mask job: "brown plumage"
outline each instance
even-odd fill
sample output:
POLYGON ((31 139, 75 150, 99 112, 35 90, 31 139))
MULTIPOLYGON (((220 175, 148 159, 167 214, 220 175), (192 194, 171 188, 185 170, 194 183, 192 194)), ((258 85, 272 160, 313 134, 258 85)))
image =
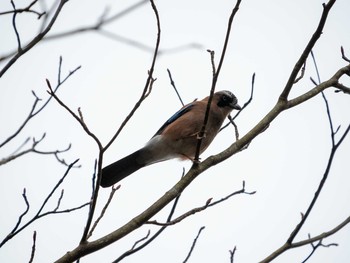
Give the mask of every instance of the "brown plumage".
MULTIPOLYGON (((143 148, 104 168, 102 172, 101 186, 106 187, 110 186, 143 167, 154 163, 174 158, 187 159, 194 159, 197 145, 199 132, 201 131, 205 115, 207 105, 209 97, 207 97, 202 100, 193 102, 184 106, 166 122, 143 148)), ((200 152, 201 153, 206 150, 217 134, 225 119, 233 109, 240 110, 236 97, 230 91, 219 91, 214 94, 210 109, 208 122, 206 126, 205 136, 203 137, 200 152)))

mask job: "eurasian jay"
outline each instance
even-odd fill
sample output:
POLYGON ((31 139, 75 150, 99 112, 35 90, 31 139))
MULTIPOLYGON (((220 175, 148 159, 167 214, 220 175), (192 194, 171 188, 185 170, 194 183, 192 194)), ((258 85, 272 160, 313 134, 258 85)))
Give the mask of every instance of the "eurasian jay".
MULTIPOLYGON (((195 101, 184 106, 169 119, 161 127, 144 147, 129 155, 109 165, 102 169, 101 187, 108 187, 112 185, 145 166, 170 159, 177 158, 184 160, 189 159, 194 161, 198 141, 198 137, 203 125, 206 110, 209 97, 207 97, 202 100, 195 101)), ((204 152, 217 134, 225 119, 233 109, 240 110, 241 108, 237 103, 237 98, 229 91, 219 91, 214 94, 212 100, 207 124, 205 134, 202 139, 200 153, 204 152)))

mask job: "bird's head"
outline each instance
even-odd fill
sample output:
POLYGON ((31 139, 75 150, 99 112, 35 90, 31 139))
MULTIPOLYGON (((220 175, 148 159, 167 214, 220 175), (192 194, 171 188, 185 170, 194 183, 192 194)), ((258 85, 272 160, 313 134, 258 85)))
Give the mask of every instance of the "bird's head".
POLYGON ((241 108, 238 103, 236 96, 231 92, 230 91, 224 90, 225 91, 220 91, 215 93, 213 99, 213 101, 217 103, 217 105, 219 108, 223 108, 227 107, 231 109, 241 110, 241 108))

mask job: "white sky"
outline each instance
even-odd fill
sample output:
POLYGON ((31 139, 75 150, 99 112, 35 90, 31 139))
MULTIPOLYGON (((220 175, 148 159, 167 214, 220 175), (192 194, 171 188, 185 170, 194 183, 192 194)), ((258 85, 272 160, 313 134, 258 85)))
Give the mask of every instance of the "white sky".
MULTIPOLYGON (((245 179, 247 191, 258 191, 254 196, 241 195, 189 218, 177 225, 170 227, 148 247, 124 260, 124 262, 183 262, 200 227, 205 226, 189 262, 229 262, 229 250, 237 246, 235 262, 258 262, 283 244, 309 204, 323 174, 331 145, 328 121, 321 95, 304 104, 281 114, 264 133, 257 137, 246 150, 200 175, 183 193, 175 217, 192 208, 203 205, 211 197, 215 200, 240 189, 245 179)), ((105 143, 109 140, 141 94, 152 57, 150 53, 92 32, 40 44, 22 57, 0 80, 0 143, 14 132, 28 114, 33 102, 32 89, 42 100, 47 98, 45 78, 56 83, 59 56, 63 57, 63 76, 78 66, 83 66, 59 89, 58 96, 73 109, 81 108, 89 128, 105 143)), ((240 115, 237 122, 241 136, 250 130, 274 105, 287 80, 291 70, 317 25, 322 11, 322 1, 314 0, 276 1, 243 1, 234 22, 229 46, 217 88, 231 90, 242 104, 249 98, 252 73, 256 73, 255 96, 251 105, 240 115)), ((185 103, 208 95, 211 83, 211 63, 206 49, 215 50, 218 62, 229 16, 235 1, 156 1, 160 16, 162 29, 161 50, 166 50, 189 44, 200 44, 201 48, 189 48, 179 52, 164 52, 158 59, 154 75, 157 79, 152 93, 105 155, 105 164, 109 164, 143 146, 166 120, 181 106, 170 84, 166 69, 170 69, 178 89, 185 103)), ((65 193, 61 208, 76 206, 89 200, 91 188, 91 176, 98 148, 71 116, 53 100, 42 113, 33 119, 15 140, 0 150, 0 158, 8 156, 29 136, 40 138, 45 131, 47 136, 38 148, 44 150, 62 149, 72 142, 72 149, 62 156, 68 163, 80 157, 81 169, 73 169, 63 185, 65 193)), ((19 215, 25 208, 21 194, 25 186, 31 208, 23 223, 33 216, 52 187, 67 169, 55 161, 54 157, 29 154, 0 168, 0 235, 1 239, 12 229, 19 215)), ((92 239, 100 237, 117 228, 141 212, 161 196, 179 180, 184 166, 187 171, 191 163, 173 160, 144 168, 121 182, 122 186, 92 239)), ((33 230, 37 230, 37 245, 35 262, 51 262, 78 244, 85 224, 87 209, 68 215, 51 216, 37 221, 0 249, 0 262, 27 262, 30 256, 33 230)), ((349 163, 350 141, 348 137, 339 149, 326 185, 313 211, 296 240, 306 239, 308 234, 317 235, 334 227, 350 215, 349 201, 350 195, 349 163)), ((314 50, 322 80, 326 80, 345 64, 340 55, 341 44, 350 57, 349 1, 338 1, 331 11, 324 32, 314 50)), ((52 30, 51 34, 94 23, 108 6, 112 15, 130 5, 132 1, 104 1, 71 1, 67 3, 52 30)), ((156 26, 153 12, 149 4, 106 26, 106 30, 153 47, 156 39, 156 26)), ((342 231, 325 240, 324 244, 339 243, 338 247, 320 248, 308 262, 348 262, 350 258, 350 233, 347 225, 342 231)), ((119 242, 84 258, 80 262, 110 262, 127 250, 150 229, 153 234, 157 228, 146 225, 119 242)), ((327 94, 335 126, 341 125, 340 135, 349 123, 349 97, 329 90, 327 94)), ((12 16, 0 16, 0 31, 2 36, 0 54, 4 54, 16 48, 16 41, 11 22, 12 16)), ((209 149, 202 155, 202 159, 228 148, 234 138, 234 130, 230 127, 218 135, 209 149)), ((37 32, 35 15, 18 15, 17 27, 24 43, 37 32)), ((308 77, 317 78, 310 57, 304 79, 294 87, 291 97, 298 95, 314 87, 308 77)), ((301 262, 311 250, 311 245, 290 251, 273 262, 301 262)), ((102 188, 97 212, 99 212, 110 191, 102 188)), ((166 208, 153 219, 165 222, 170 206, 166 208)), ((10 1, 0 1, 0 12, 11 9, 10 1)), ((26 6, 27 1, 16 1, 17 8, 26 6)), ((48 209, 55 206, 55 199, 48 204, 48 209)), ((349 85, 350 81, 344 78, 343 83, 349 85)))

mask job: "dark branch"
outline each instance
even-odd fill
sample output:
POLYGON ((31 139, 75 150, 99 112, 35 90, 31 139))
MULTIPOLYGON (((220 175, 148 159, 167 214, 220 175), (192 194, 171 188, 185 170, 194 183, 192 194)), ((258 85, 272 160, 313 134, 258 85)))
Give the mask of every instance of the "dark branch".
POLYGON ((171 73, 169 69, 167 69, 167 70, 169 77, 171 85, 174 89, 182 105, 183 107, 184 105, 183 101, 177 89, 174 81, 172 77, 171 73))
MULTIPOLYGON (((233 122, 243 110, 252 102, 254 93, 255 79, 255 73, 253 73, 251 83, 251 90, 249 99, 245 102, 241 109, 242 110, 237 111, 234 117, 228 116, 229 120, 229 123, 225 124, 220 130, 221 131, 226 128, 231 124, 232 124, 232 120, 233 122)), ((236 129, 236 133, 237 135, 237 131, 236 129)))
POLYGON ((321 17, 317 28, 308 43, 294 67, 286 84, 284 89, 281 94, 279 98, 279 100, 283 101, 287 101, 289 94, 302 67, 306 62, 306 60, 310 53, 312 49, 321 35, 328 16, 328 14, 330 10, 335 2, 335 0, 330 0, 328 3, 323 5, 323 12, 321 17))
MULTIPOLYGON (((142 249, 148 245, 160 235, 167 227, 168 226, 163 226, 150 238, 144 243, 141 245, 125 252, 114 261, 112 262, 115 263, 119 262, 126 257, 131 255, 142 249)), ((166 222, 170 222, 174 213, 181 195, 180 195, 175 198, 175 199, 172 207, 169 214, 166 222)), ((185 171, 183 169, 183 173, 182 178, 183 176, 185 171)))
POLYGON ((45 35, 49 32, 56 21, 58 16, 60 13, 63 7, 68 0, 60 0, 60 1, 57 8, 55 13, 52 17, 49 23, 44 30, 35 37, 24 47, 11 58, 8 62, 2 69, 0 72, 0 79, 6 72, 18 59, 32 48, 43 39, 45 35))
POLYGON ((188 217, 204 210, 220 203, 227 200, 232 197, 239 194, 243 194, 252 195, 256 193, 256 191, 250 192, 246 192, 245 187, 245 182, 243 181, 242 185, 242 189, 234 192, 214 202, 212 202, 212 198, 209 198, 204 205, 200 207, 194 208, 185 213, 173 220, 162 223, 155 221, 156 220, 152 221, 145 222, 145 224, 152 224, 162 226, 167 226, 176 224, 180 222, 184 219, 188 217))
POLYGON ((32 247, 31 254, 30 258, 29 263, 32 263, 34 259, 36 248, 36 231, 34 231, 33 234, 33 243, 32 247))
POLYGON ((233 250, 229 250, 230 256, 230 263, 234 263, 234 257, 236 250, 236 246, 234 246, 233 250))
POLYGON ((13 8, 14 11, 13 15, 12 23, 16 36, 18 46, 17 48, 17 52, 21 52, 22 50, 20 37, 18 32, 16 24, 16 20, 17 12, 14 12, 16 11, 16 7, 13 1, 14 0, 11 0, 11 4, 13 8))
POLYGON ((203 125, 201 131, 199 132, 197 145, 196 150, 196 152, 194 160, 193 167, 197 166, 199 162, 199 158, 202 141, 202 140, 205 135, 206 126, 209 118, 209 114, 212 98, 214 94, 216 86, 217 81, 221 70, 226 53, 226 51, 228 44, 231 32, 232 23, 235 16, 238 11, 241 0, 237 0, 235 7, 233 9, 229 19, 226 34, 220 59, 217 69, 215 68, 214 55, 214 51, 210 51, 213 73, 210 95, 208 101, 205 114, 205 117, 203 121, 203 125))
MULTIPOLYGON (((39 0, 34 0, 34 1, 27 6, 28 7, 22 8, 14 8, 14 10, 7 11, 1 12, 0 11, 0 16, 3 15, 18 13, 32 13, 37 15, 38 16, 37 19, 40 19, 44 14, 45 16, 45 12, 39 12, 31 9, 38 1, 39 0)), ((12 5, 13 7, 13 4, 12 5)))
POLYGON ((0 244, 0 248, 1 247, 11 239, 15 236, 34 222, 39 219, 43 217, 51 214, 55 214, 68 213, 82 208, 88 205, 90 203, 86 203, 77 207, 71 208, 72 209, 58 210, 58 209, 63 196, 62 192, 60 196, 58 199, 56 207, 53 210, 43 213, 42 212, 44 208, 55 192, 62 183, 70 171, 79 160, 78 158, 77 160, 70 164, 64 174, 48 195, 43 202, 43 203, 36 214, 26 223, 22 226, 20 227, 21 222, 24 215, 28 213, 29 207, 29 203, 26 196, 26 193, 25 188, 22 195, 26 203, 27 207, 26 211, 20 216, 18 221, 16 225, 12 231, 4 238, 0 244))
MULTIPOLYGON (((315 245, 312 243, 310 243, 311 247, 312 247, 312 251, 310 253, 301 263, 304 263, 308 261, 316 251, 319 247, 328 247, 326 248, 333 246, 337 246, 339 245, 335 243, 331 243, 327 245, 325 245, 321 242, 323 241, 322 239, 318 241, 316 245, 315 245)), ((311 238, 310 234, 308 235, 309 239, 311 238)))
POLYGON ((112 200, 115 193, 119 188, 120 190, 120 185, 119 185, 115 187, 113 186, 111 189, 111 191, 108 199, 105 205, 102 210, 100 215, 96 220, 90 230, 88 234, 87 239, 92 236, 92 234, 95 229, 100 221, 103 217, 106 211, 112 200))
POLYGON ((350 58, 349 60, 345 54, 343 46, 341 46, 341 49, 342 59, 349 63, 350 63, 350 58))
POLYGON ((184 263, 186 263, 190 257, 195 247, 197 241, 201 233, 205 228, 203 225, 199 230, 197 234, 197 235, 193 241, 192 245, 189 252, 188 253, 188 254, 183 262, 184 263))

